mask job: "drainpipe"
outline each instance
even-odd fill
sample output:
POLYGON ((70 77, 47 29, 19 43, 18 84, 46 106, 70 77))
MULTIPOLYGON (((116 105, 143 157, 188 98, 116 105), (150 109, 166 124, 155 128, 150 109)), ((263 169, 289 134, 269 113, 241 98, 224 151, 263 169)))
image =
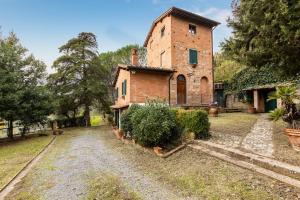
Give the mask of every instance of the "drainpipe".
POLYGON ((214 59, 213 44, 213 32, 216 27, 215 25, 212 29, 211 34, 211 42, 212 46, 211 44, 212 48, 211 50, 212 56, 212 78, 213 90, 212 97, 213 101, 212 103, 216 102, 215 101, 214 92, 215 92, 214 87, 214 59))
POLYGON ((172 76, 173 78, 174 72, 170 75, 169 80, 169 106, 171 106, 171 99, 170 101, 171 95, 170 91, 171 87, 171 83, 170 83, 172 76))

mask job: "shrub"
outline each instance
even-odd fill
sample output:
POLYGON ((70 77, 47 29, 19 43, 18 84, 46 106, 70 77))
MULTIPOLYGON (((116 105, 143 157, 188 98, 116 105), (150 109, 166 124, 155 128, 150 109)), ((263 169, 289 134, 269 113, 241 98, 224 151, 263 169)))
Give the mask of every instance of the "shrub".
POLYGON ((271 120, 278 121, 285 113, 284 109, 282 108, 277 108, 269 113, 269 117, 271 120))
POLYGON ((126 110, 122 112, 121 117, 121 128, 124 132, 126 137, 127 136, 130 134, 130 136, 132 136, 132 132, 133 128, 132 125, 132 121, 131 119, 134 112, 142 106, 136 105, 138 104, 134 104, 132 105, 126 110))
POLYGON ((132 115, 131 119, 133 130, 132 129, 134 139, 139 143, 145 146, 161 146, 167 144, 170 140, 172 136, 174 130, 176 126, 175 115, 166 104, 156 101, 150 101, 152 102, 147 102, 145 106, 141 106, 140 109, 135 110, 132 115))
POLYGON ((199 138, 204 139, 210 137, 209 130, 210 125, 207 112, 203 110, 199 109, 197 110, 178 110, 177 113, 176 118, 178 122, 182 128, 184 132, 192 132, 195 134, 196 138, 199 138))
POLYGON ((101 123, 101 116, 91 116, 91 126, 99 126, 101 123))

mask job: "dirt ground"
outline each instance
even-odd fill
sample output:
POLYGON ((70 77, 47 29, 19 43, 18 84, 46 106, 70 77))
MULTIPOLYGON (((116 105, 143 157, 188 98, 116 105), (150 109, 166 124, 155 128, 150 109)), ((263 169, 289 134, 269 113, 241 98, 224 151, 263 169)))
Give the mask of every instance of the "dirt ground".
POLYGON ((166 159, 157 157, 153 152, 132 144, 124 144, 116 139, 110 128, 106 127, 87 129, 69 129, 59 139, 51 151, 14 190, 7 199, 59 199, 67 196, 73 199, 98 199, 94 196, 105 191, 108 195, 104 199, 234 199, 245 199, 249 200, 264 199, 287 199, 291 200, 300 198, 300 191, 277 181, 227 163, 193 150, 188 147, 166 159), (99 177, 105 177, 104 181, 98 181, 99 177))

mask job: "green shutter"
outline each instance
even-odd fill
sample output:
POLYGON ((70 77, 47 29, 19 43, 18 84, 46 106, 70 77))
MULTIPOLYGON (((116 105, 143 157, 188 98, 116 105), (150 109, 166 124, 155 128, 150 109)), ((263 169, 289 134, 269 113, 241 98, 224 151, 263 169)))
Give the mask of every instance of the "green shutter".
POLYGON ((198 61, 197 50, 191 49, 189 49, 189 63, 192 64, 198 64, 198 61))
POLYGON ((122 82, 122 96, 124 96, 124 82, 122 82))

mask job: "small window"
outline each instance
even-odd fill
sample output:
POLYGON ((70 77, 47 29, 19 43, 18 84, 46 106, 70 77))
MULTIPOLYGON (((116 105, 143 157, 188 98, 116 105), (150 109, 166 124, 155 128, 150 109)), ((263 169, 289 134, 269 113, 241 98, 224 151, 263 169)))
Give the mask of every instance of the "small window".
POLYGON ((165 63, 165 51, 163 51, 160 55, 160 68, 161 66, 162 68, 165 63))
POLYGON ((162 38, 165 34, 165 25, 161 30, 161 36, 162 38))
POLYGON ((193 34, 194 36, 196 33, 196 26, 191 24, 189 24, 189 33, 193 34))
POLYGON ((115 95, 116 97, 117 100, 119 96, 119 88, 117 87, 115 92, 117 93, 115 95))
POLYGON ((189 49, 189 63, 194 65, 197 64, 198 64, 198 55, 196 54, 198 54, 197 50, 193 49, 189 49))
POLYGON ((125 96, 127 92, 127 80, 124 80, 122 83, 122 96, 125 96))

